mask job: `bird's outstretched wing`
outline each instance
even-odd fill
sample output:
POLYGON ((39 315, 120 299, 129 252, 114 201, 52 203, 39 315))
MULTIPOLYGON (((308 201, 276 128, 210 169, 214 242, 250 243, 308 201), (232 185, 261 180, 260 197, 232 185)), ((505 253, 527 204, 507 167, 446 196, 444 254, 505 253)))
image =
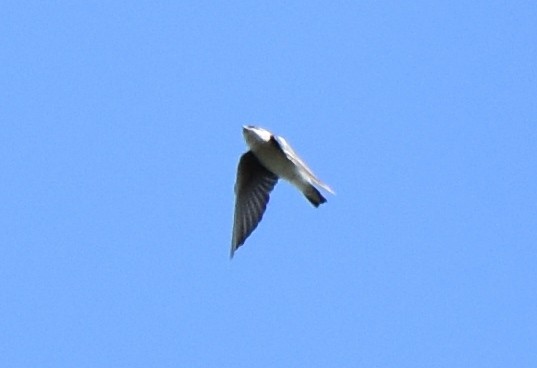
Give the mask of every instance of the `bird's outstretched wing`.
POLYGON ((263 166, 252 152, 249 151, 241 156, 237 171, 237 176, 235 186, 235 193, 236 197, 231 249, 230 257, 233 257, 234 253, 245 241, 257 226, 262 218, 269 200, 269 195, 278 181, 278 177, 263 166))
POLYGON ((334 194, 334 191, 325 183, 318 178, 307 165, 293 149, 289 143, 282 137, 273 135, 274 141, 279 147, 289 160, 308 175, 314 183, 330 193, 334 194))

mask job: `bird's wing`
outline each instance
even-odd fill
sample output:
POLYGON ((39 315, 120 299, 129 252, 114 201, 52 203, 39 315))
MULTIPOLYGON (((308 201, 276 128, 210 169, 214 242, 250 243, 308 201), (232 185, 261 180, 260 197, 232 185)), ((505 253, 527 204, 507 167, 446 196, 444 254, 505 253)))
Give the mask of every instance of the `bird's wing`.
POLYGON ((232 240, 230 257, 232 257, 237 248, 241 246, 257 226, 262 218, 269 200, 269 195, 278 181, 278 177, 263 166, 252 152, 249 151, 241 156, 237 171, 237 176, 235 186, 235 193, 236 197, 232 240))
POLYGON ((284 138, 279 136, 273 135, 274 140, 279 146, 288 159, 299 168, 300 168, 306 173, 310 176, 314 184, 318 185, 330 193, 334 194, 334 191, 325 183, 320 180, 300 157, 287 142, 284 138))

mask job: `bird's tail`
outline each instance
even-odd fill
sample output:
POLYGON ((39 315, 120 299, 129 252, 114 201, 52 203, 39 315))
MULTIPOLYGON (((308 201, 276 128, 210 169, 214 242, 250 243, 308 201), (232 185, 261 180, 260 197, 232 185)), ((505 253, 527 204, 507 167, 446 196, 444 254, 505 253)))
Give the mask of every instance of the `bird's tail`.
POLYGON ((317 207, 321 204, 327 202, 326 198, 322 196, 322 195, 313 185, 309 185, 304 191, 303 193, 313 206, 317 207))

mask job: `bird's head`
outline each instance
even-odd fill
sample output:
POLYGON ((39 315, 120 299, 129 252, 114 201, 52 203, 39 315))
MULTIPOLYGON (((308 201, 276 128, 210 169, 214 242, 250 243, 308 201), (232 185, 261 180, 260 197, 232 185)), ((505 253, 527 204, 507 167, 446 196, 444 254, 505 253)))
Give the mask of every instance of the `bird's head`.
POLYGON ((268 142, 271 138, 272 134, 268 131, 262 128, 257 127, 249 125, 243 127, 243 134, 247 144, 252 148, 260 144, 268 142))

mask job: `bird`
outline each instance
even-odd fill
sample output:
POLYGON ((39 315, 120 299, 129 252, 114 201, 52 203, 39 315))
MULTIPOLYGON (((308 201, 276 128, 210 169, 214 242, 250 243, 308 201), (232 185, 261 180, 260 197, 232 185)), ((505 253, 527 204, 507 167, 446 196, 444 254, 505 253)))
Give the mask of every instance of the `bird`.
POLYGON ((235 203, 230 258, 233 258, 235 251, 244 244, 246 240, 257 227, 263 216, 271 193, 280 178, 289 182, 302 192, 305 197, 315 208, 328 201, 315 186, 317 186, 332 194, 336 194, 331 188, 319 179, 315 175, 302 159, 298 155, 283 137, 275 135, 266 129, 250 125, 245 125, 242 130, 244 138, 249 148, 240 158, 237 169, 237 174, 234 188, 235 196, 235 203))

